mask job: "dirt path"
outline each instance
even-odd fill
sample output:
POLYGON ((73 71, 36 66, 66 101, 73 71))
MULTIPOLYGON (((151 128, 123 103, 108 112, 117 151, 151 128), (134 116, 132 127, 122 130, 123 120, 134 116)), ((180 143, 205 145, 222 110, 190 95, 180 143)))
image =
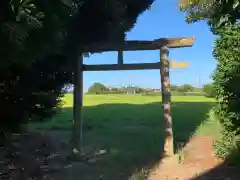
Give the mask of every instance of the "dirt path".
MULTIPOLYGON (((229 166, 224 164, 221 160, 217 159, 213 151, 212 146, 214 141, 212 137, 202 136, 194 136, 185 147, 182 152, 172 158, 165 159, 161 160, 161 164, 151 171, 147 179, 148 180, 211 180, 240 180, 240 172, 238 168, 229 166)), ((61 170, 55 178, 58 180, 63 179, 67 179, 71 180, 78 179, 80 173, 82 179, 91 180, 99 180, 101 172, 98 172, 98 168, 90 167, 85 164, 80 162, 80 163, 73 164, 72 168, 61 170)), ((134 178, 134 180, 139 180, 138 178, 134 178)), ((54 139, 59 139, 55 137, 54 139)))
POLYGON ((165 180, 163 179, 172 180, 216 180, 236 180, 240 179, 240 173, 237 168, 226 166, 222 161, 218 159, 214 156, 212 148, 213 140, 211 137, 205 137, 200 136, 196 137, 193 137, 190 141, 185 147, 183 151, 180 156, 174 156, 173 158, 169 158, 162 161, 160 165, 157 167, 150 173, 149 180, 165 180))

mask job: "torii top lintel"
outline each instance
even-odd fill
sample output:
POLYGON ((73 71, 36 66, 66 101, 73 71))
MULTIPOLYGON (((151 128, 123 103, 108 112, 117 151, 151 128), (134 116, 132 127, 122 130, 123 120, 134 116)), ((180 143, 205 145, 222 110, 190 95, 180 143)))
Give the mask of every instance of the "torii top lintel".
POLYGON ((101 46, 102 47, 96 46, 87 47, 82 51, 87 53, 90 52, 95 52, 114 51, 128 51, 147 50, 155 50, 159 49, 164 46, 168 47, 169 48, 173 48, 190 47, 194 44, 195 38, 196 37, 183 37, 179 38, 162 38, 151 41, 139 40, 128 40, 123 42, 125 43, 121 44, 117 44, 111 43, 112 44, 107 43, 101 46))

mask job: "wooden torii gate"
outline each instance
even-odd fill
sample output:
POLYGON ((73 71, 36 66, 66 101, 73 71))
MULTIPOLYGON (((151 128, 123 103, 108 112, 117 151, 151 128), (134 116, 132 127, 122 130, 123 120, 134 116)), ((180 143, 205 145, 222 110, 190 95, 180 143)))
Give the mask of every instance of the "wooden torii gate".
POLYGON ((171 108, 171 98, 170 89, 169 72, 169 68, 188 68, 188 62, 182 62, 170 61, 168 58, 169 52, 168 48, 174 48, 191 47, 194 43, 196 37, 183 37, 181 38, 162 38, 151 41, 125 41, 121 44, 115 44, 113 43, 109 44, 105 44, 100 47, 98 46, 85 47, 79 55, 76 65, 75 69, 74 82, 74 93, 73 116, 73 146, 77 151, 81 153, 83 144, 82 136, 83 112, 82 108, 83 106, 83 71, 97 71, 120 70, 127 70, 160 69, 161 83, 162 101, 164 113, 165 133, 164 152, 166 156, 170 156, 174 154, 173 143, 172 121, 171 108), (123 59, 123 51, 151 50, 157 50, 160 49, 160 61, 155 63, 144 63, 124 64, 123 59), (87 65, 83 64, 83 55, 89 52, 105 52, 108 51, 118 51, 118 64, 92 65, 87 65))

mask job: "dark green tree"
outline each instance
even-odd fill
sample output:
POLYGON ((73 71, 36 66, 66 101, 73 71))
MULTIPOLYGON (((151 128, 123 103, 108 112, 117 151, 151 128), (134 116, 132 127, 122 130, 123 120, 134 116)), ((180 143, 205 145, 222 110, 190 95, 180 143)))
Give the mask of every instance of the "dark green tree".
POLYGON ((106 91, 107 88, 102 84, 100 83, 95 83, 91 85, 88 90, 88 93, 93 94, 100 94, 102 92, 106 91))
POLYGON ((113 87, 115 88, 111 88, 111 91, 114 92, 118 92, 119 90, 120 89, 113 87))
POLYGON ((218 38, 215 43, 214 56, 218 63, 213 76, 214 84, 216 91, 217 107, 214 108, 215 114, 220 121, 223 127, 220 139, 216 145, 216 151, 219 156, 223 158, 227 158, 231 155, 235 161, 239 159, 240 151, 239 143, 240 139, 239 133, 240 131, 240 112, 239 110, 240 100, 239 96, 240 92, 238 85, 240 81, 240 65, 240 53, 239 49, 240 37, 240 27, 239 23, 240 15, 240 5, 239 0, 213 0, 209 1, 203 0, 182 0, 180 4, 183 11, 187 12, 187 21, 191 23, 194 22, 205 19, 210 26, 213 33, 217 34, 218 38))
POLYGON ((0 106, 3 108, 0 116, 1 120, 1 132, 6 131, 16 131, 23 122, 27 122, 37 117, 42 118, 52 115, 58 105, 60 105, 60 99, 64 92, 63 87, 66 83, 71 83, 72 75, 71 69, 67 68, 66 55, 62 54, 61 48, 64 41, 64 34, 69 16, 70 8, 66 7, 61 1, 53 1, 49 2, 37 0, 33 1, 24 0, 22 1, 14 1, 2 0, 0 4, 1 11, 0 16, 0 54, 1 58, 0 75, 0 106))
POLYGON ((135 91, 135 92, 139 94, 144 93, 144 89, 139 87, 137 87, 135 91))
POLYGON ((216 90, 213 84, 206 84, 205 86, 204 84, 203 91, 205 96, 211 98, 212 98, 216 97, 216 90))
POLYGON ((239 73, 240 75, 240 51, 239 47, 240 43, 240 25, 234 25, 236 26, 229 27, 224 30, 218 35, 222 36, 216 42, 214 53, 215 58, 217 59, 219 63, 213 77, 217 92, 217 96, 216 96, 220 106, 224 113, 221 119, 224 123, 227 129, 235 131, 239 133, 240 131, 239 121, 240 121, 239 117, 240 113, 239 109, 240 101, 240 89, 239 85, 240 79, 239 73), (226 105, 229 107, 226 109, 226 105), (230 124, 225 122, 231 122, 230 124))
MULTIPOLYGON (((74 61, 81 51, 83 49, 87 47, 100 47, 104 42, 119 42, 124 40, 125 33, 131 29, 134 25, 138 16, 150 6, 153 0, 138 0, 125 2, 124 0, 110 1, 106 0, 102 1, 94 0, 73 0, 71 4, 67 1, 55 0, 50 1, 42 0, 29 1, 29 0, 16 1, 2 0, 0 3, 0 52, 1 59, 0 74, 0 106, 5 108, 1 114, 1 132, 7 130, 15 130, 23 121, 27 122, 35 117, 44 117, 47 115, 51 115, 60 103, 60 99, 64 93, 63 88, 67 84, 72 82, 72 78, 74 65, 74 61)), ((97 52, 93 48, 92 53, 97 52)))
POLYGON ((177 89, 178 92, 191 92, 195 89, 191 86, 192 85, 186 84, 179 86, 177 89))
POLYGON ((171 85, 171 91, 177 91, 178 87, 177 85, 171 85))
MULTIPOLYGON (((215 58, 218 60, 218 65, 213 77, 214 81, 214 85, 216 88, 216 92, 217 106, 215 110, 219 120, 223 126, 222 134, 222 138, 216 147, 217 153, 220 157, 226 158, 231 155, 232 156, 237 155, 239 158, 240 150, 239 144, 240 136, 240 86, 239 88, 240 79, 240 25, 236 24, 231 27, 227 27, 219 33, 220 38, 216 42, 214 53, 215 58)), ((236 157, 233 158, 236 159, 236 157)))
POLYGON ((60 56, 51 56, 47 57, 46 61, 36 61, 33 63, 31 63, 31 67, 24 67, 15 65, 8 68, 8 74, 5 74, 4 79, 4 83, 1 89, 1 93, 0 101, 2 109, 2 113, 0 114, 1 122, 1 128, 5 128, 3 129, 13 131, 19 130, 19 124, 40 118, 40 119, 48 117, 55 113, 56 107, 61 107, 61 98, 64 94, 66 92, 63 85, 71 83, 72 73, 64 70, 64 67, 66 64, 65 58, 60 56), (55 64, 58 63, 58 66, 55 64))
POLYGON ((214 32, 216 30, 222 27, 233 24, 239 19, 240 19, 240 4, 238 0, 185 0, 179 0, 179 5, 181 10, 187 13, 186 20, 189 23, 198 22, 196 21, 203 20, 207 20, 208 23, 214 32))

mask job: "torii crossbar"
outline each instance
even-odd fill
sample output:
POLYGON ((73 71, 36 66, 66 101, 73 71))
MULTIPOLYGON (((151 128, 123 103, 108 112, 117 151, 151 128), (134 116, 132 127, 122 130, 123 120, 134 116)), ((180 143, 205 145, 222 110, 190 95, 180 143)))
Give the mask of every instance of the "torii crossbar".
POLYGON ((73 148, 81 153, 83 144, 82 138, 83 110, 82 111, 83 103, 83 71, 96 71, 119 70, 127 70, 160 69, 161 82, 162 102, 164 112, 165 134, 164 151, 165 155, 170 156, 174 154, 173 141, 172 121, 171 108, 171 96, 170 89, 169 72, 169 68, 188 68, 188 62, 180 62, 172 61, 168 60, 169 52, 168 48, 174 48, 191 47, 194 43, 196 37, 183 37, 181 38, 162 38, 151 41, 125 41, 122 43, 106 43, 99 47, 98 45, 94 45, 84 48, 79 54, 78 58, 76 58, 76 63, 74 77, 74 93, 73 116, 73 148), (139 50, 160 50, 160 61, 156 63, 146 63, 124 64, 123 59, 123 51, 136 51, 139 50), (109 51, 118 51, 118 59, 117 64, 93 65, 87 65, 83 64, 83 56, 89 53, 94 52, 106 52, 109 51))

